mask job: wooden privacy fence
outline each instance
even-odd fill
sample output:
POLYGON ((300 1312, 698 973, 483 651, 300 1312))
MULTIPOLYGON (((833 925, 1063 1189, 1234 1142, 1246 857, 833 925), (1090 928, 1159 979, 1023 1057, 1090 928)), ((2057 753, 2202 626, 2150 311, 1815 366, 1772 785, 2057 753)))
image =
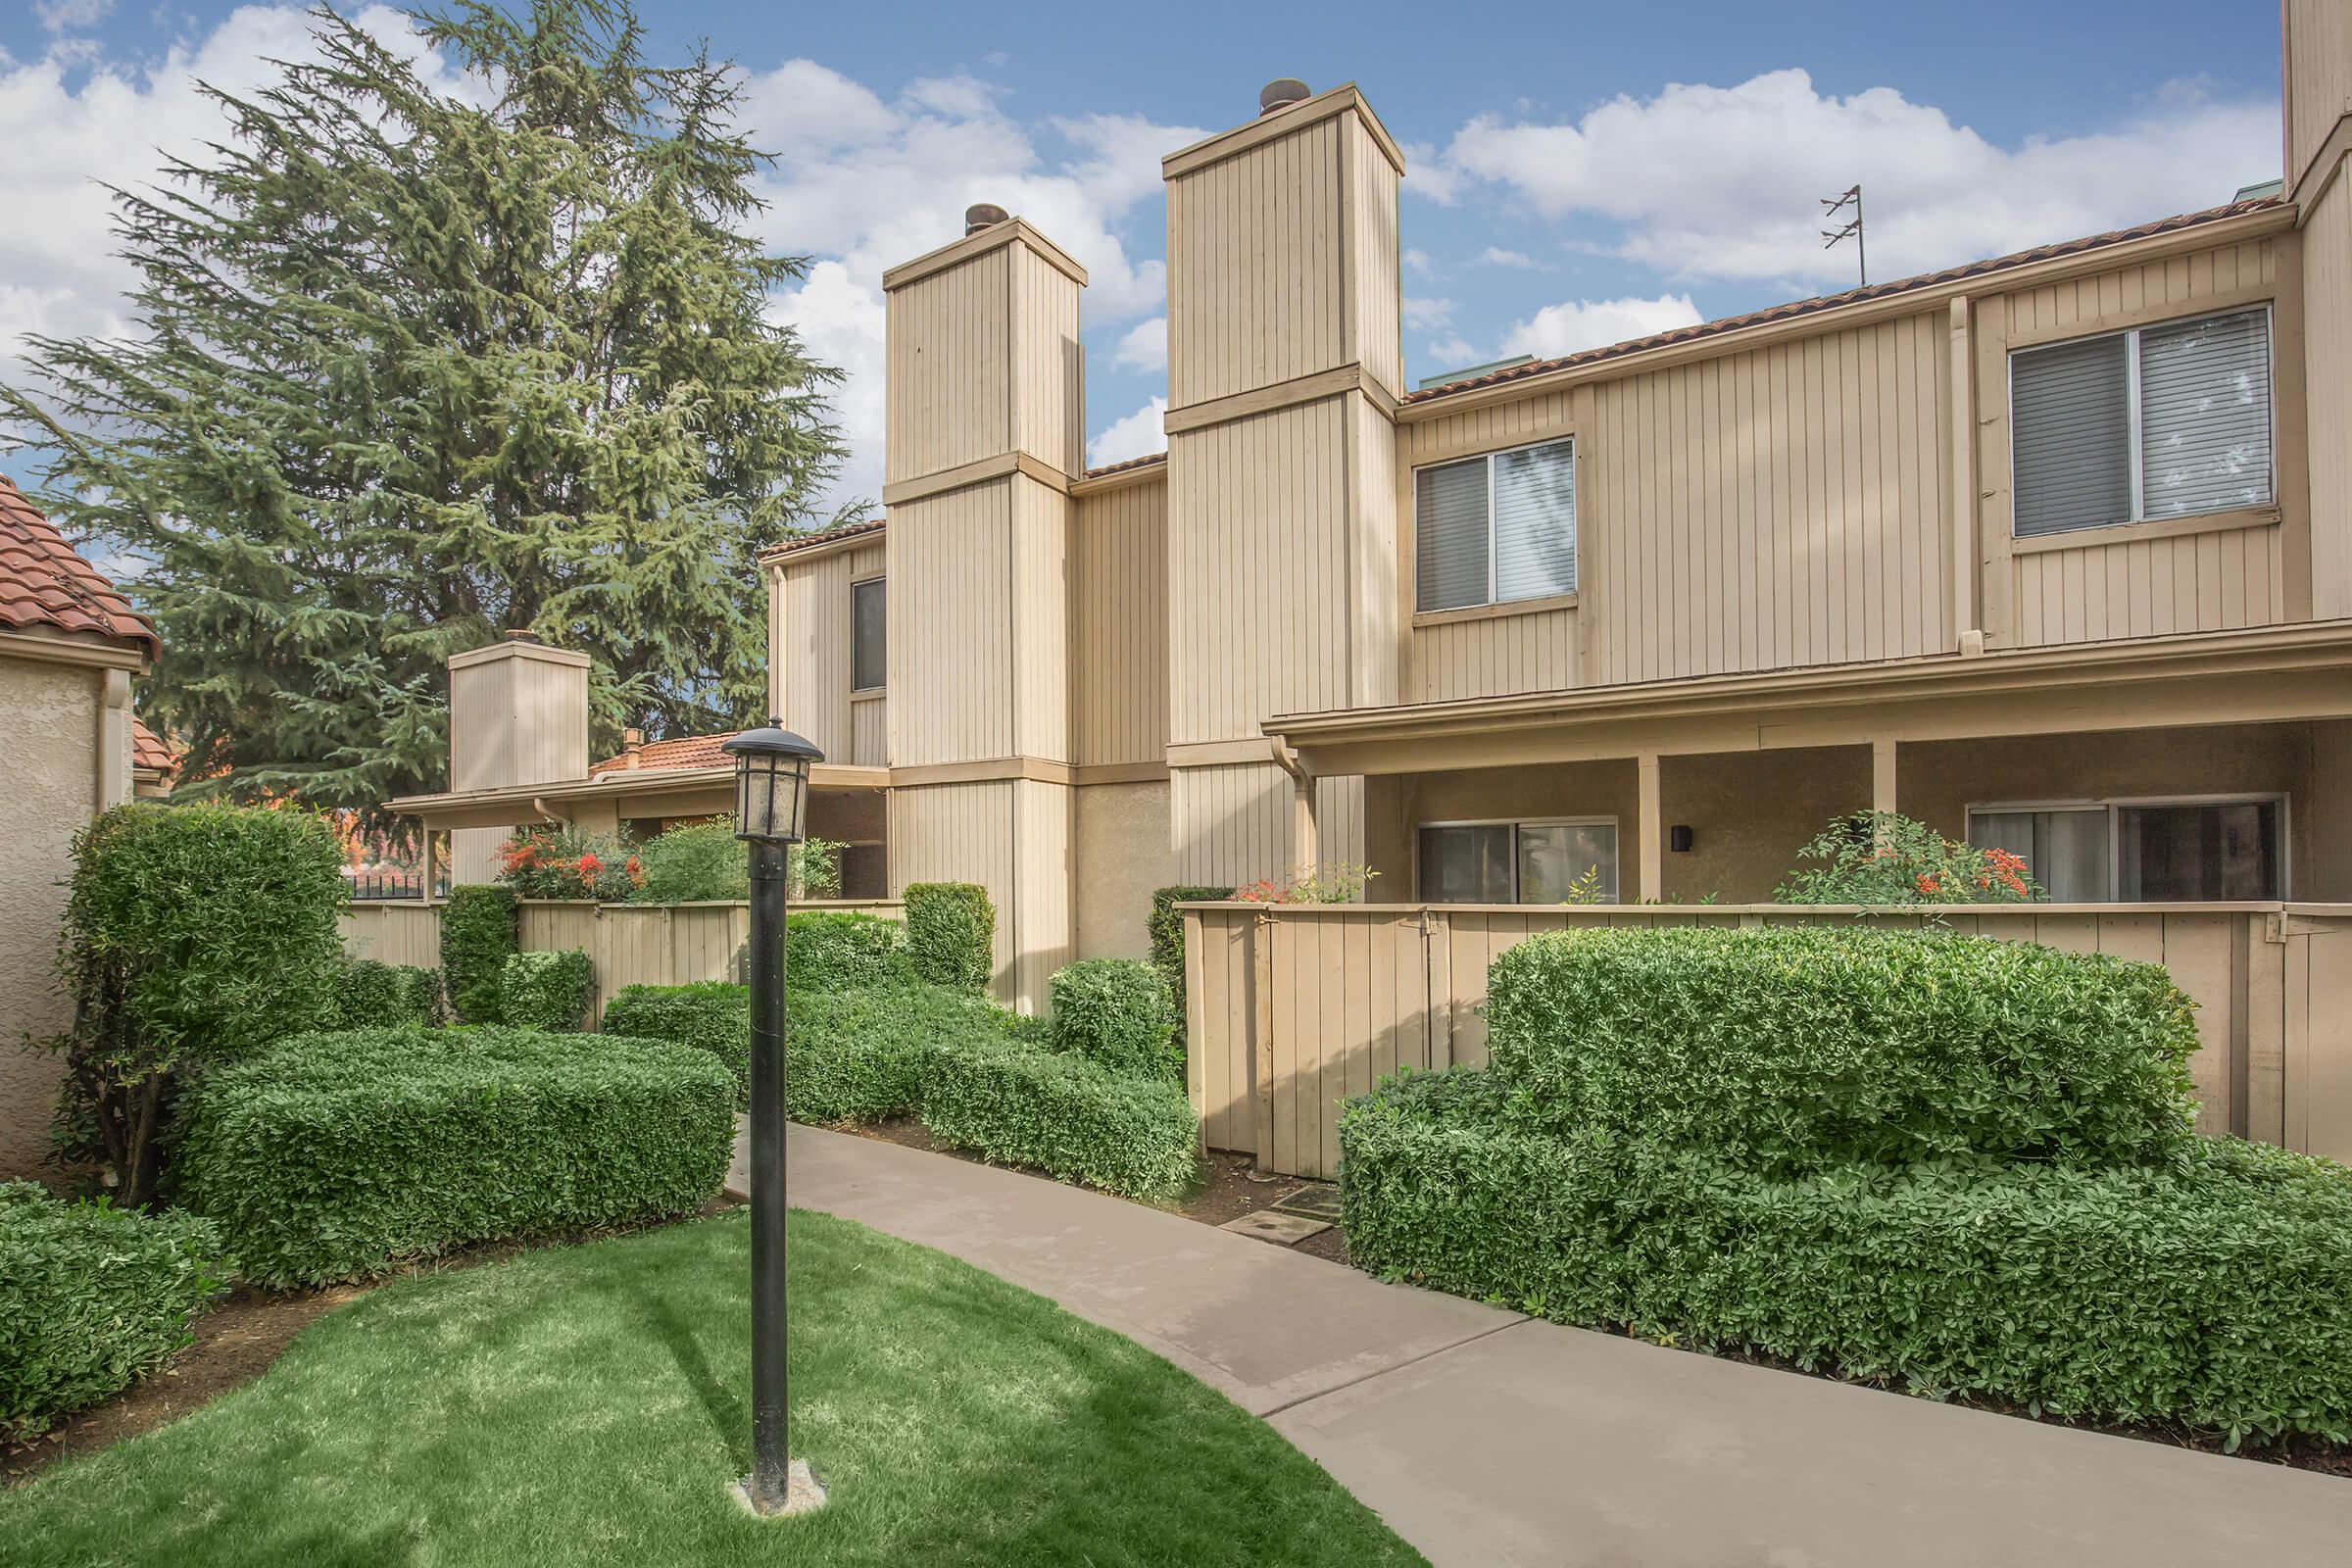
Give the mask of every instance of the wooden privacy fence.
POLYGON ((1338 1175, 1338 1106, 1402 1067, 1427 1070, 1487 1061, 1486 982, 1493 958, 1535 932, 1626 923, 1750 926, 1788 923, 1857 923, 1915 930, 1935 919, 1960 931, 2163 963, 2196 1004, 2201 1047, 2190 1064, 2201 1105, 2198 1126, 2352 1161, 2352 905, 2255 904, 1951 906, 1891 913, 1824 906, 1549 906, 1433 905, 1281 906, 1220 903, 1184 906, 1189 1090, 1208 1147, 1251 1152, 1266 1171, 1328 1179, 1338 1175))
MULTIPOLYGON (((662 905, 596 904, 578 901, 524 900, 518 903, 518 948, 523 951, 585 950, 594 961, 597 987, 594 1016, 624 986, 637 983, 666 985, 734 978, 734 956, 749 939, 749 904, 743 901, 662 905)), ((346 951, 350 956, 431 968, 439 967, 439 905, 384 902, 353 904, 340 922, 346 951)), ((901 917, 904 906, 895 901, 802 901, 793 910, 821 909, 901 917)))

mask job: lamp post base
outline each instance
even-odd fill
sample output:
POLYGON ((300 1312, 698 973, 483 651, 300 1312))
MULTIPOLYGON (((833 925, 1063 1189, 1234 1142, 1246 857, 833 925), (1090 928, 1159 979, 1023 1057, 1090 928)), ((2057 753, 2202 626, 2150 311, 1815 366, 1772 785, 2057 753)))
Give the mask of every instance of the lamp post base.
POLYGON ((760 1517, 780 1518, 810 1513, 823 1506, 827 1499, 827 1490, 813 1475, 807 1460, 795 1459, 790 1463, 786 1495, 780 1499, 770 1499, 765 1507, 752 1494, 749 1478, 733 1483, 729 1490, 732 1496, 746 1511, 760 1517))

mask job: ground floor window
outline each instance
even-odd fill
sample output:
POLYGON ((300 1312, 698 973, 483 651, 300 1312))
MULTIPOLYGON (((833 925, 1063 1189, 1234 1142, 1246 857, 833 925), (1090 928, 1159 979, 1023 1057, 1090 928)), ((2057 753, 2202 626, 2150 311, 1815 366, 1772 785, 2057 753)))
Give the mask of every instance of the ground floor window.
POLYGON ((2134 800, 1972 807, 1968 813, 1969 842, 1979 848, 2007 850, 2024 857, 2032 874, 2054 902, 2198 902, 2283 899, 2286 802, 2282 796, 2176 800, 2134 800))
POLYGON ((840 858, 840 898, 847 900, 879 900, 888 896, 885 845, 877 844, 853 844, 844 845, 840 858))
POLYGON ((1557 904, 1571 899, 1580 878, 1592 878, 1604 902, 1616 902, 1618 885, 1617 826, 1609 818, 1558 818, 1529 821, 1434 823, 1420 827, 1418 898, 1429 903, 1557 904))

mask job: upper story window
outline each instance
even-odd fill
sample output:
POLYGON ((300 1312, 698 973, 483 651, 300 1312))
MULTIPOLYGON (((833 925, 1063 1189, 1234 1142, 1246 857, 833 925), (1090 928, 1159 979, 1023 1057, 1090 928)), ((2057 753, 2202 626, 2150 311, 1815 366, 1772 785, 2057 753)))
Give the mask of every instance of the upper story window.
POLYGON ((875 578, 853 583, 853 691, 880 690, 886 686, 886 630, 887 624, 886 578, 875 578))
POLYGON ((2010 360, 2015 476, 2014 535, 2020 538, 2269 505, 2274 499, 2270 310, 2258 307, 2013 352, 2010 360))
POLYGON ((1422 468, 1415 471, 1416 608, 1423 612, 1562 596, 1577 591, 1577 525, 1574 440, 1563 439, 1422 468))

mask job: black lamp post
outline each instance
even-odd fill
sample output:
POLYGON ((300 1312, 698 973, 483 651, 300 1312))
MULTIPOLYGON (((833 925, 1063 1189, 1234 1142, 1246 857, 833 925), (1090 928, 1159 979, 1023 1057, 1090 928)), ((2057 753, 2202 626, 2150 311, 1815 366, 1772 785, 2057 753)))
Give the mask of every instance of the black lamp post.
POLYGON ((823 1503, 824 1492, 806 1467, 790 1457, 788 1419, 786 1225, 785 917, 788 893, 788 847, 805 839, 808 766, 823 760, 818 749, 772 718, 768 726, 737 734, 720 748, 736 760, 738 838, 749 844, 751 1040, 749 1119, 752 1253, 754 1466, 742 1495, 756 1514, 778 1515, 808 1511, 823 1503))

